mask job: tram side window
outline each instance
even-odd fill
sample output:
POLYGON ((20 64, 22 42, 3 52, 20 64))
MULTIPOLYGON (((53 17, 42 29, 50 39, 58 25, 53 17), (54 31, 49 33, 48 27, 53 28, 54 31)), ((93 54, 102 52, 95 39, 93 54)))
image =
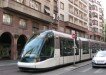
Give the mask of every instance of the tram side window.
POLYGON ((89 54, 89 46, 88 48, 89 44, 87 41, 83 41, 82 44, 83 54, 89 54))
POLYGON ((99 51, 100 49, 100 47, 98 43, 96 43, 96 51, 99 51))
POLYGON ((101 50, 104 50, 104 44, 101 44, 101 50))
MULTIPOLYGON (((50 58, 54 56, 54 37, 52 35, 51 37, 47 37, 44 39, 46 39, 43 47, 40 54, 40 57, 50 58)), ((48 36, 50 36, 49 34, 48 36)))
POLYGON ((96 47, 95 43, 93 44, 92 45, 92 53, 96 53, 96 47))
POLYGON ((75 43, 76 41, 76 47, 77 45, 76 51, 76 55, 79 55, 79 43, 76 39, 75 43))
POLYGON ((63 56, 70 56, 74 54, 73 47, 73 40, 65 38, 60 38, 60 55, 63 56))

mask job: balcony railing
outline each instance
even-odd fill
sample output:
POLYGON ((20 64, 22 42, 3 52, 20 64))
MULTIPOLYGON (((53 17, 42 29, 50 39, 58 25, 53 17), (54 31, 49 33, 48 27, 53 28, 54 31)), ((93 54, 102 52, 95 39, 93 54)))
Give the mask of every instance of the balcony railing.
POLYGON ((46 15, 43 13, 37 10, 31 8, 23 4, 19 3, 14 0, 0 0, 0 7, 7 9, 12 10, 25 14, 39 19, 43 21, 49 22, 53 22, 53 17, 46 15))

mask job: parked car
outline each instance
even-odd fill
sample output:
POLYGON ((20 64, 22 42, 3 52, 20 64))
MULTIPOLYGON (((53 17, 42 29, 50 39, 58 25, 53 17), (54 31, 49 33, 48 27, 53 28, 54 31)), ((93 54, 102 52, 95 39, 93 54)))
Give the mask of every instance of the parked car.
POLYGON ((95 55, 92 60, 92 66, 93 68, 98 67, 106 67, 106 51, 98 51, 95 55))

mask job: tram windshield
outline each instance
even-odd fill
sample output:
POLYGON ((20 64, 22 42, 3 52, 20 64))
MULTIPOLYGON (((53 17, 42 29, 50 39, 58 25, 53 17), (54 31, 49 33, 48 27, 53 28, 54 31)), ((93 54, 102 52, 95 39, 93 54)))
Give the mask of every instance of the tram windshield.
POLYGON ((23 50, 22 56, 21 57, 21 61, 24 62, 30 62, 37 61, 34 59, 39 59, 37 58, 44 60, 44 56, 47 56, 47 54, 51 54, 46 52, 49 51, 49 52, 52 50, 48 48, 50 47, 48 47, 51 41, 48 40, 52 40, 51 37, 53 36, 49 35, 52 33, 44 32, 42 33, 39 35, 31 37, 30 39, 26 44, 23 50))
POLYGON ((42 44, 44 40, 44 38, 46 34, 44 33, 45 34, 35 35, 32 37, 30 39, 26 44, 23 50, 22 57, 22 61, 26 61, 26 62, 30 61, 34 61, 32 60, 35 59, 39 54, 39 49, 40 49, 42 44))

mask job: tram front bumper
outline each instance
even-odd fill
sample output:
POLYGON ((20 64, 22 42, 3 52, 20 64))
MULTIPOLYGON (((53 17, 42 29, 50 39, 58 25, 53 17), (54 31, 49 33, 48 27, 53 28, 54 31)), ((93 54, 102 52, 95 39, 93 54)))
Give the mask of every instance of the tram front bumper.
POLYGON ((17 64, 20 69, 20 67, 25 68, 34 68, 32 69, 36 68, 36 64, 34 63, 28 63, 22 62, 18 62, 17 64))

